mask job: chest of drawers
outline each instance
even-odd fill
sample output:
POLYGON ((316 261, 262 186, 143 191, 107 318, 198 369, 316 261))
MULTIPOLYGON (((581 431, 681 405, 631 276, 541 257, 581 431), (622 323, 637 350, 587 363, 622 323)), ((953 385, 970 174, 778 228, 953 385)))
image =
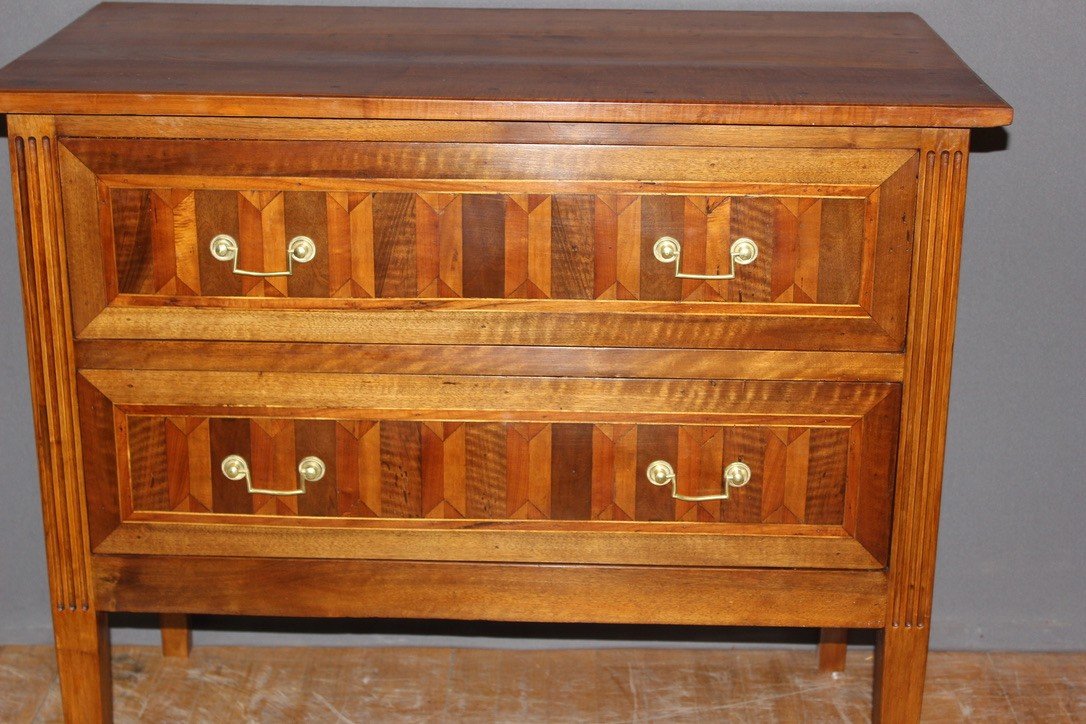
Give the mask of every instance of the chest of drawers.
POLYGON ((843 662, 843 628, 878 631, 874 716, 886 722, 918 719, 926 656, 970 127, 1008 124, 1011 111, 916 16, 897 14, 668 13, 103 5, 0 73, 0 107, 8 118, 54 624, 66 716, 73 721, 109 719, 108 611, 161 612, 171 647, 184 649, 185 613, 822 627, 826 667, 843 662))

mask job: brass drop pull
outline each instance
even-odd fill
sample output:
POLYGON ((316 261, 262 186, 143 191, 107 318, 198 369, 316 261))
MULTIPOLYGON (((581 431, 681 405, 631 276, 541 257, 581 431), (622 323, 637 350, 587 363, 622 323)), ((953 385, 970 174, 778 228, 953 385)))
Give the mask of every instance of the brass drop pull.
POLYGON ((305 457, 300 462, 297 468, 298 474, 298 488, 286 491, 256 488, 252 483, 249 466, 245 459, 239 455, 230 455, 222 460, 221 468, 224 475, 227 479, 234 481, 245 479, 247 490, 250 494, 262 494, 282 496, 299 495, 306 493, 306 483, 319 481, 325 475, 326 469, 325 463, 319 458, 314 456, 305 457))
POLYGON ((657 486, 672 485, 672 498, 688 502, 700 502, 729 499, 731 489, 743 487, 751 480, 751 468, 743 462, 732 462, 724 469, 723 493, 703 496, 689 496, 678 493, 675 470, 671 464, 662 460, 657 460, 649 464, 646 470, 646 474, 650 483, 657 486))
POLYGON ((287 248, 287 271, 261 272, 246 270, 238 268, 238 243, 233 237, 227 234, 220 234, 211 239, 210 249, 212 256, 218 261, 233 261, 232 273, 239 275, 257 277, 279 277, 292 275, 294 263, 306 263, 314 259, 316 255, 316 245, 312 239, 306 236, 298 236, 291 240, 287 248))
POLYGON ((749 265, 758 257, 758 246, 751 238, 742 237, 735 240, 732 244, 730 250, 730 273, 717 275, 685 273, 681 271, 680 263, 681 253, 681 244, 676 238, 665 236, 658 239, 654 244, 653 251, 655 258, 662 263, 675 263, 675 278, 706 280, 727 280, 734 279, 736 275, 736 265, 749 265))

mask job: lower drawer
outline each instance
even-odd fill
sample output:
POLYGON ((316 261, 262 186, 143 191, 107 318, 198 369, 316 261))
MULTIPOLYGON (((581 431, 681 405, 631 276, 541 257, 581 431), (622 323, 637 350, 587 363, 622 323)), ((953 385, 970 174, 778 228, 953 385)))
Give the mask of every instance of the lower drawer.
MULTIPOLYGON (((583 380, 582 386, 611 389, 614 399, 569 388, 561 412, 480 408, 476 412, 395 410, 395 401, 327 410, 242 407, 224 401, 231 394, 200 378, 202 393, 138 390, 148 373, 85 372, 80 383, 87 491, 96 553, 691 565, 881 568, 886 562, 899 404, 897 385, 687 381, 669 421, 640 411, 629 381, 583 380), (732 402, 722 414, 712 398, 749 388, 746 402, 732 402), (806 401, 792 407, 759 397, 786 392, 806 401), (827 414, 820 416, 803 407, 816 407, 826 396, 827 414), (189 400, 202 396, 214 403, 195 407, 189 400), (155 397, 180 397, 178 404, 164 404, 155 397), (603 410, 623 406, 624 394, 629 412, 603 410)), ((508 383, 548 388, 549 381, 536 379, 508 383)), ((503 382, 492 380, 488 389, 500 398, 503 382)))
POLYGON ((843 427, 705 426, 693 425, 363 420, 297 420, 286 418, 218 418, 133 415, 123 421, 129 443, 128 470, 122 471, 122 495, 133 511, 288 517, 339 517, 363 519, 447 521, 630 521, 840 526, 844 524, 851 428, 843 427))

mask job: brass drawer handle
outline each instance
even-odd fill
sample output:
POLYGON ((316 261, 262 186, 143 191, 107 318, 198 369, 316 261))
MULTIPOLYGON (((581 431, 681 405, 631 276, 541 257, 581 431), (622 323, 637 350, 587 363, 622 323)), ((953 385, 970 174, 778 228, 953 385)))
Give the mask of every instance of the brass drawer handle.
POLYGON ((728 274, 714 275, 685 273, 680 271, 681 246, 678 240, 669 236, 665 236, 658 239, 654 244, 653 251, 655 258, 662 263, 675 263, 675 278, 706 280, 727 280, 734 279, 736 275, 736 264, 747 265, 755 261, 758 255, 758 246, 751 238, 742 237, 735 240, 730 249, 730 270, 728 274))
POLYGON ((660 459, 649 464, 646 470, 646 474, 650 483, 657 486, 672 485, 672 498, 689 502, 699 502, 730 499, 730 489, 742 487, 751 480, 751 468, 743 462, 732 462, 724 469, 724 492, 720 494, 701 496, 689 496, 678 493, 676 476, 673 466, 667 462, 660 459))
POLYGON ((233 261, 232 273, 239 275, 257 277, 279 277, 292 275, 294 263, 306 263, 314 259, 316 255, 316 246, 312 239, 306 236, 298 236, 291 240, 287 249, 287 270, 274 272, 257 272, 238 268, 238 243, 233 237, 227 234, 219 234, 211 240, 210 249, 212 256, 219 261, 233 261))
POLYGON ((253 487, 248 464, 244 458, 239 455, 230 455, 223 459, 221 466, 224 476, 233 481, 245 479, 249 494, 263 494, 283 496, 300 495, 306 493, 306 483, 319 481, 325 475, 326 469, 325 463, 319 458, 314 456, 305 457, 300 462, 297 469, 298 473, 299 487, 294 490, 283 491, 257 488, 253 487))

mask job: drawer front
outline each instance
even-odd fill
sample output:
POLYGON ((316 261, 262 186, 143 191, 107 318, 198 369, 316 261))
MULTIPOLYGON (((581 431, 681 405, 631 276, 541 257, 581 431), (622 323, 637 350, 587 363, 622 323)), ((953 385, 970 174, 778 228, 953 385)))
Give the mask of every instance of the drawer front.
POLYGON ((414 341, 492 344, 898 350, 903 342, 917 155, 910 150, 744 149, 531 145, 255 142, 67 139, 64 144, 65 204, 79 247, 71 262, 77 321, 82 336, 280 339, 285 332, 304 341, 398 342, 407 328, 414 341))
POLYGON ((453 394, 441 388, 461 383, 449 379, 375 380, 343 375, 168 374, 84 370, 80 379, 83 438, 87 448, 88 492, 98 552, 537 561, 652 564, 873 568, 885 566, 899 401, 897 384, 766 383, 500 379, 469 381, 453 394), (311 407, 246 407, 257 387, 286 383, 302 390, 311 407), (326 410, 324 397, 305 394, 322 377, 346 378, 330 382, 338 408, 326 410), (516 407, 548 409, 530 394, 562 398, 562 410, 531 412, 516 407), (367 390, 380 388, 388 401, 376 404, 367 390), (422 407, 415 396, 447 401, 422 407), (654 398, 668 413, 651 412, 654 398), (487 396, 509 403, 486 406, 487 396))
POLYGON ((320 299, 508 299, 684 301, 860 305, 865 244, 866 199, 844 198, 701 195, 384 192, 123 188, 109 190, 106 284, 120 295, 156 298, 213 297, 320 299))
POLYGON ((528 520, 774 523, 820 526, 843 526, 850 429, 844 426, 822 428, 742 426, 381 420, 298 420, 287 418, 220 418, 131 415, 125 418, 129 468, 125 486, 133 511, 397 519, 507 521, 528 520))

